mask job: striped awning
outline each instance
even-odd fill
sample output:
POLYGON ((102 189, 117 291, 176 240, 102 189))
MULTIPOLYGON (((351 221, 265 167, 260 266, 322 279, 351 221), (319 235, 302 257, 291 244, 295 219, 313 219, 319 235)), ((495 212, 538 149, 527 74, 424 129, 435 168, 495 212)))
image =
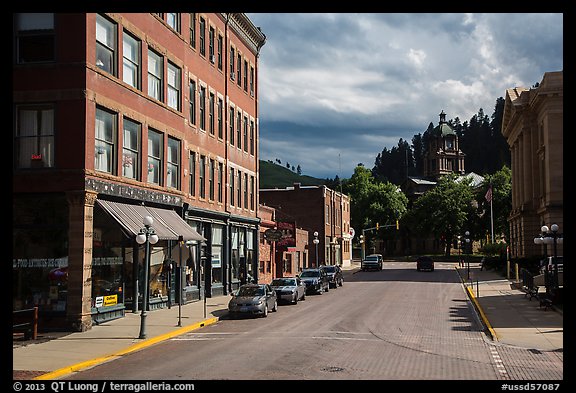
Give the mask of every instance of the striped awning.
POLYGON ((152 228, 160 240, 178 240, 181 235, 183 241, 191 240, 200 242, 207 240, 182 219, 175 211, 138 205, 134 205, 97 199, 98 204, 119 223, 126 235, 130 237, 137 235, 144 226, 143 221, 144 217, 151 216, 153 220, 152 228))

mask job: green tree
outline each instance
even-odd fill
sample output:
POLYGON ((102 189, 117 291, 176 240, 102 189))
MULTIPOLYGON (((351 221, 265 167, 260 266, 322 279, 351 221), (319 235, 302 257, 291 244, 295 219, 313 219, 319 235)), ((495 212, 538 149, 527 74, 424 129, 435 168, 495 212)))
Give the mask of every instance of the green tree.
POLYGON ((387 224, 392 224, 406 213, 408 201, 404 193, 395 185, 389 182, 379 182, 372 176, 372 172, 363 166, 357 166, 351 178, 342 183, 343 192, 350 196, 351 202, 351 224, 359 233, 363 228, 373 227, 378 223, 383 226, 387 224))
POLYGON ((474 215, 475 211, 473 206, 474 196, 469 180, 456 181, 457 175, 451 174, 440 178, 436 186, 424 194, 415 201, 413 207, 407 214, 403 222, 403 226, 409 227, 412 234, 426 236, 432 235, 436 238, 442 240, 446 256, 450 256, 450 248, 456 236, 470 227, 470 218, 474 215))

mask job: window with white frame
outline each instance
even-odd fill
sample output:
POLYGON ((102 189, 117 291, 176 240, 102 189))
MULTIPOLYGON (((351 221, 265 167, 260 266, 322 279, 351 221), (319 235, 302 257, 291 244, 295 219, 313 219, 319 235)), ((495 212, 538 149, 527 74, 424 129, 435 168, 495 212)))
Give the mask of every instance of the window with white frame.
POLYGON ((230 49, 230 77, 233 81, 235 78, 235 49, 236 48, 232 47, 230 49))
POLYGON ((229 124, 229 133, 230 145, 234 146, 234 140, 235 136, 234 133, 235 133, 234 129, 235 111, 233 107, 230 107, 229 124))
POLYGON ((190 151, 189 158, 189 191, 192 196, 196 196, 196 153, 192 151, 190 151))
POLYGON ((255 194, 254 196, 255 188, 255 178, 254 176, 250 176, 250 210, 254 210, 255 206, 255 194))
POLYGON ((199 193, 201 198, 205 198, 205 176, 206 160, 206 156, 202 155, 200 156, 199 169, 199 189, 200 187, 199 193))
POLYGON ((171 188, 180 189, 180 148, 181 144, 180 140, 168 136, 167 157, 167 169, 166 186, 171 188))
POLYGON ((214 29, 211 25, 209 28, 209 61, 214 64, 215 62, 215 50, 214 46, 215 40, 215 31, 214 29))
POLYGON ((141 42, 125 31, 123 35, 123 81, 136 89, 140 89, 140 54, 141 42))
POLYGON ((102 15, 98 14, 96 18, 96 66, 109 73, 116 76, 116 24, 112 22, 102 15))
POLYGON ((223 201, 223 188, 222 190, 223 184, 223 163, 219 162, 218 165, 217 186, 217 194, 218 202, 222 203, 223 201))
POLYGON ((180 14, 178 13, 166 13, 166 21, 169 26, 174 30, 180 33, 180 14))
POLYGON ((114 174, 115 164, 115 159, 116 123, 117 115, 101 108, 96 108, 95 127, 95 170, 114 174))
POLYGON ((150 129, 148 131, 148 175, 147 179, 149 183, 161 185, 162 180, 163 158, 163 134, 154 130, 150 129))
POLYGON ((236 140, 237 144, 237 148, 240 149, 241 149, 242 142, 241 144, 242 134, 242 115, 240 111, 239 109, 237 112, 237 138, 236 140))
POLYGON ((235 172, 234 168, 230 168, 229 177, 229 183, 230 201, 230 205, 234 207, 235 195, 235 172))
POLYGON ((163 82, 163 57, 158 54, 149 48, 148 55, 148 95, 162 102, 163 82))
POLYGON ((209 190, 209 198, 210 200, 214 200, 214 194, 215 196, 214 190, 215 170, 215 162, 212 158, 209 161, 209 180, 208 184, 209 190))
POLYGON ((223 100, 220 98, 218 98, 217 111, 217 122, 218 138, 222 139, 223 137, 223 100))
POLYGON ((215 129, 214 119, 215 105, 215 100, 214 93, 210 92, 212 93, 209 93, 209 130, 210 134, 214 135, 215 129))
POLYGON ((244 120, 243 128, 244 136, 243 147, 245 152, 248 152, 248 119, 245 115, 244 120))
POLYGON ((141 128, 140 124, 124 117, 123 122, 123 141, 122 164, 122 175, 125 177, 140 180, 140 150, 141 128))
POLYGON ((238 176, 237 179, 237 204, 238 208, 241 208, 242 194, 241 195, 242 181, 242 172, 238 170, 237 171, 238 176))
POLYGON ((15 134, 15 151, 16 167, 21 168, 50 167, 54 167, 54 108, 52 104, 45 105, 21 106, 17 107, 17 118, 15 134))
POLYGON ((199 27, 199 38, 200 54, 205 57, 205 32, 206 22, 204 18, 200 16, 199 27))
POLYGON ((16 30, 16 52, 17 60, 19 64, 27 63, 46 62, 51 62, 55 60, 54 13, 19 13, 14 15, 15 20, 14 22, 16 30))
POLYGON ((244 176, 244 208, 248 209, 248 175, 247 172, 244 176))
POLYGON ((190 84, 189 91, 190 89, 189 110, 189 116, 190 124, 195 125, 196 125, 196 83, 194 80, 190 80, 190 84))
POLYGON ((192 48, 196 48, 196 13, 190 13, 190 44, 192 48))
POLYGON ((199 104, 200 127, 201 131, 206 129, 205 120, 205 104, 206 88, 202 86, 200 87, 199 104))
POLYGON ((217 47, 217 65, 219 70, 222 70, 223 64, 222 60, 223 58, 223 37, 220 33, 218 36, 217 47))
POLYGON ((167 79, 168 93, 167 91, 168 96, 167 105, 176 110, 180 110, 180 100, 181 78, 181 69, 175 65, 168 61, 167 79))
POLYGON ((251 120, 250 123, 250 154, 253 155, 254 155, 255 137, 255 124, 253 120, 251 120))

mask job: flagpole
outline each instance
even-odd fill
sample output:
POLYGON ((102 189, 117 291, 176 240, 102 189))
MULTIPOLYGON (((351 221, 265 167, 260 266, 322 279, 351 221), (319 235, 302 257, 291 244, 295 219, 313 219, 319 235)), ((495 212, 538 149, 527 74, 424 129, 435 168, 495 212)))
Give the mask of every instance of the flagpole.
POLYGON ((492 199, 493 199, 492 197, 490 201, 491 213, 491 243, 494 243, 494 229, 493 218, 493 214, 492 199))

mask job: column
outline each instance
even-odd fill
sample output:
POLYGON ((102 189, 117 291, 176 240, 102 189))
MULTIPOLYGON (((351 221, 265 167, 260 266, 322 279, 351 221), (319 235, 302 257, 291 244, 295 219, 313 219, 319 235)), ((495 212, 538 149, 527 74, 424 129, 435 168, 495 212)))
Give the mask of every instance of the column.
POLYGON ((91 283, 92 251, 93 241, 93 216, 94 206, 97 196, 96 192, 83 190, 66 193, 69 207, 69 222, 68 245, 69 265, 68 272, 69 276, 68 287, 67 314, 67 322, 73 331, 85 331, 92 328, 91 305, 92 290, 91 283))

